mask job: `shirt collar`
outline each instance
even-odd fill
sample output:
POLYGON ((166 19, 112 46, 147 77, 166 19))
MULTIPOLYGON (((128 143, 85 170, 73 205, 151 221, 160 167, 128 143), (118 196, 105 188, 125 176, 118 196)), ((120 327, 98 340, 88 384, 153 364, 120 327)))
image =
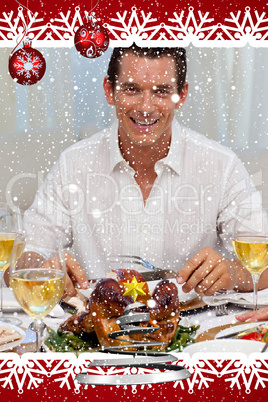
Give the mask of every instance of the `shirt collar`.
POLYGON ((172 132, 171 143, 168 155, 162 161, 163 164, 168 166, 171 168, 179 175, 181 174, 182 164, 182 155, 183 151, 182 146, 182 128, 178 121, 174 118, 172 124, 172 132))
POLYGON ((119 147, 118 132, 118 121, 115 121, 110 128, 111 130, 109 139, 110 143, 109 142, 110 152, 110 172, 112 172, 117 165, 123 162, 125 162, 124 158, 123 158, 119 147))
MULTIPOLYGON (((181 174, 181 167, 182 157, 181 159, 182 151, 182 130, 181 126, 174 117, 172 124, 172 132, 171 145, 167 157, 159 161, 158 161, 156 165, 160 164, 169 166, 171 168, 179 175, 181 174)), ((120 150, 119 146, 118 133, 118 120, 112 124, 111 128, 110 141, 110 171, 113 171, 116 166, 120 164, 127 164, 123 157, 120 150)))

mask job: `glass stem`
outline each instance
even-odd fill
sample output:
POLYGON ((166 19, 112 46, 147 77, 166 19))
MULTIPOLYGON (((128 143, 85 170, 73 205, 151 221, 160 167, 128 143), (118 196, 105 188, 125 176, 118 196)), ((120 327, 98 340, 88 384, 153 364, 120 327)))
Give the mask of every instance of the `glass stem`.
POLYGON ((36 352, 41 352, 42 342, 42 333, 43 323, 42 319, 35 319, 34 322, 34 326, 36 334, 36 352))
POLYGON ((0 294, 1 292, 0 299, 0 320, 3 320, 4 319, 3 310, 3 292, 2 288, 3 282, 3 278, 4 272, 2 271, 0 271, 0 294))
POLYGON ((256 311, 257 309, 257 303, 258 287, 259 276, 258 274, 254 274, 252 275, 253 287, 253 311, 256 311))

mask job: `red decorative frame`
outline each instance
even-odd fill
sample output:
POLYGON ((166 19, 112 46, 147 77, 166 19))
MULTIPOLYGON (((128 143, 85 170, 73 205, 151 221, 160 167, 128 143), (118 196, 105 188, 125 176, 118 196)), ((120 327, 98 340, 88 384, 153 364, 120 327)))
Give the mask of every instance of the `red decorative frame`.
MULTIPOLYGON (((76 374, 86 369, 86 363, 92 359, 92 355, 82 355, 78 357, 68 354, 26 354, 21 357, 14 353, 0 353, 0 395, 4 401, 27 401, 35 398, 47 402, 61 399, 70 401, 93 400, 126 401, 130 400, 163 401, 220 401, 226 399, 233 401, 262 401, 267 400, 268 358, 261 354, 249 356, 233 354, 196 355, 192 358, 184 354, 178 355, 179 363, 188 368, 192 374, 191 378, 177 383, 167 383, 152 385, 117 387, 99 386, 77 386, 73 380, 76 374)), ((218 47, 234 46, 241 47, 247 44, 258 47, 266 47, 268 43, 268 3, 254 0, 230 2, 221 0, 206 2, 205 0, 193 1, 168 2, 163 0, 157 1, 154 8, 149 1, 141 0, 131 2, 124 0, 109 5, 102 0, 94 10, 96 19, 109 31, 111 47, 123 44, 127 45, 135 41, 139 44, 147 46, 165 45, 170 46, 186 46, 191 43, 201 47, 211 46, 218 47)), ((34 42, 34 46, 61 47, 72 47, 75 30, 82 24, 92 2, 82 0, 72 1, 44 0, 40 2, 20 0, 20 4, 27 4, 32 12, 28 13, 26 9, 20 6, 16 0, 2 0, 0 7, 0 47, 14 48, 23 36, 23 25, 27 23, 29 36, 34 42)))
MULTIPOLYGON (((268 357, 264 354, 253 354, 248 357, 242 354, 231 353, 197 354, 191 358, 186 353, 176 354, 178 360, 176 364, 182 365, 190 371, 192 375, 189 379, 175 382, 157 384, 120 386, 86 386, 77 384, 75 378, 78 373, 89 371, 87 373, 104 376, 108 371, 99 367, 89 369, 86 364, 99 357, 98 353, 91 354, 87 353, 82 354, 77 358, 74 354, 64 353, 50 353, 44 354, 26 353, 20 357, 14 353, 2 353, 0 357, 0 395, 9 398, 3 400, 12 401, 15 394, 17 400, 23 401, 34 395, 49 395, 48 401, 53 401, 64 395, 69 400, 82 400, 86 397, 101 399, 104 395, 111 401, 125 400, 133 398, 140 400, 153 401, 163 401, 164 395, 169 400, 182 400, 183 396, 187 401, 205 400, 205 395, 209 395, 209 401, 216 401, 223 400, 222 397, 228 395, 231 401, 240 401, 241 395, 245 395, 244 400, 264 400, 266 388, 268 381, 268 357)), ((154 369, 129 369, 123 368, 109 369, 109 374, 133 375, 138 373, 145 375, 149 372, 154 372, 154 369)))

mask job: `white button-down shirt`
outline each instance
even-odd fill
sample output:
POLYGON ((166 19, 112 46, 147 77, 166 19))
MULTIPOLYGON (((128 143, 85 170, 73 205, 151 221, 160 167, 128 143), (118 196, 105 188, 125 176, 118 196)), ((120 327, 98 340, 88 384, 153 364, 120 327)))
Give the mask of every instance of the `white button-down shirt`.
POLYGON ((24 221, 26 232, 32 234, 34 239, 42 244, 48 244, 55 238, 55 227, 60 235, 65 248, 72 247, 73 254, 86 271, 89 278, 97 278, 105 275, 112 267, 108 260, 109 255, 125 254, 142 256, 159 267, 181 269, 188 260, 206 245, 211 247, 228 257, 232 251, 231 239, 234 213, 236 206, 242 202, 258 195, 243 165, 234 153, 225 147, 201 135, 183 127, 174 119, 172 127, 172 135, 171 146, 167 157, 157 162, 155 166, 157 177, 145 205, 140 188, 134 178, 134 171, 122 157, 118 144, 118 123, 105 130, 66 149, 47 177, 32 206, 25 214, 24 221))

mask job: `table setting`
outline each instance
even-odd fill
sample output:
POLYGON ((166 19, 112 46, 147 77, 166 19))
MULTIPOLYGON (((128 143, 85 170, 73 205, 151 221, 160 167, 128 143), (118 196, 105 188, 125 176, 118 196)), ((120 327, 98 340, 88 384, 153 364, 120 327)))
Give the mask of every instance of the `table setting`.
MULTIPOLYGON (((237 292, 233 291, 228 291, 215 294, 212 296, 203 296, 203 300, 207 305, 214 306, 218 306, 222 304, 226 304, 231 303, 243 307, 247 309, 253 309, 253 302, 254 296, 253 292, 248 292, 240 293, 242 292, 237 292)), ((260 308, 264 307, 268 305, 268 289, 258 290, 258 307, 260 308)))
MULTIPOLYGON (((99 350, 99 346, 88 350, 83 350, 83 345, 80 350, 57 352, 46 346, 46 341, 49 336, 47 329, 51 330, 56 334, 61 325, 69 319, 85 305, 85 298, 90 298, 97 283, 93 283, 88 290, 78 289, 78 295, 83 295, 82 302, 79 298, 71 298, 64 301, 60 300, 47 314, 42 320, 46 327, 42 335, 42 343, 41 352, 36 353, 37 340, 36 333, 32 327, 33 318, 25 312, 17 300, 11 288, 3 288, 3 294, 7 301, 3 304, 3 314, 21 320, 20 326, 9 325, 16 331, 22 331, 20 340, 7 344, 1 349, 2 361, 9 360, 18 370, 22 370, 16 361, 15 356, 19 356, 27 362, 35 361, 38 365, 46 361, 53 362, 46 368, 47 375, 51 375, 51 385, 56 384, 52 373, 61 361, 66 365, 72 365, 76 373, 74 377, 66 377, 75 393, 82 392, 80 387, 99 386, 110 386, 127 385, 131 387, 167 383, 176 384, 181 381, 187 381, 187 388, 197 391, 193 374, 201 370, 197 367, 204 361, 210 364, 211 376, 220 371, 217 367, 219 360, 225 359, 228 363, 237 362, 247 367, 247 359, 252 359, 251 364, 255 364, 254 357, 260 361, 260 355, 264 360, 266 353, 262 353, 265 342, 229 338, 217 339, 218 334, 224 334, 224 331, 239 330, 244 330, 244 324, 238 323, 235 316, 251 309, 236 303, 236 296, 232 299, 230 293, 226 307, 226 315, 217 316, 217 306, 204 302, 203 297, 192 291, 184 297, 182 286, 177 284, 178 294, 181 299, 179 324, 182 329, 178 337, 185 336, 185 330, 194 328, 194 332, 188 331, 186 344, 179 339, 180 348, 170 351, 156 352, 157 355, 165 354, 164 361, 156 362, 157 356, 149 356, 152 361, 148 363, 148 357, 140 356, 143 361, 139 362, 137 356, 133 364, 133 357, 112 354, 112 360, 109 349, 108 355, 99 350), (167 370, 167 365, 176 367, 177 371, 167 370), (108 369, 103 367, 103 363, 111 365, 108 369), (116 365, 126 366, 123 370, 116 365), (78 360, 73 360, 73 355, 78 360), (159 368, 161 374, 157 373, 159 368)), ((149 284, 150 292, 154 289, 158 281, 153 281, 149 284)), ((254 328, 262 323, 247 323, 246 325, 254 328)), ((200 372, 200 378, 207 375, 200 372)), ((67 380, 60 386, 64 388, 67 380)), ((169 280, 176 284, 176 279, 169 280)), ((37 370, 34 365, 32 371, 37 370)), ((117 389, 117 393, 122 392, 117 389)))
MULTIPOLYGON (((148 268, 150 263, 139 257, 135 257, 137 261, 142 260, 142 267, 147 269, 140 272, 147 280, 149 292, 152 293, 159 282, 163 278, 176 286, 180 303, 180 325, 185 328, 193 326, 197 328, 191 340, 194 344, 194 350, 205 351, 206 347, 201 347, 201 342, 217 339, 217 333, 221 332, 222 328, 229 327, 238 326, 244 326, 236 320, 236 315, 241 314, 249 309, 252 309, 254 296, 253 292, 240 293, 232 291, 219 292, 211 296, 206 296, 198 294, 193 290, 188 293, 183 293, 182 286, 176 283, 176 272, 171 270, 162 270, 151 265, 150 270, 148 268), (218 314, 217 308, 223 304, 225 307, 225 314, 218 314), (159 278, 155 280, 158 275, 159 278)), ((10 324, 12 328, 21 332, 21 339, 9 344, 3 345, 1 351, 14 351, 20 354, 27 352, 33 352, 39 350, 45 351, 49 353, 54 351, 46 347, 41 349, 40 340, 36 350, 34 349, 37 338, 33 326, 33 317, 23 306, 18 300, 12 287, 5 287, 2 289, 3 299, 3 304, 2 308, 5 315, 10 322, 14 320, 21 325, 10 324)), ((45 315, 43 320, 45 325, 54 331, 58 330, 59 326, 75 313, 83 311, 96 285, 100 279, 91 281, 90 288, 85 290, 77 289, 77 297, 65 298, 65 301, 59 300, 45 315)), ((268 289, 259 291, 259 306, 267 305, 268 297, 268 289)), ((22 238, 18 235, 13 252, 13 261, 11 261, 11 266, 16 261, 16 257, 21 245, 22 238)), ((191 351, 192 345, 187 345, 179 352, 184 352, 191 351)), ((244 353, 248 354, 251 350, 245 343, 244 353)), ((252 351, 256 350, 261 351, 261 347, 258 349, 253 347, 252 351)), ((218 351, 223 350, 219 344, 218 351)), ((232 343, 228 342, 229 348, 232 343)), ((98 349, 94 348, 94 352, 98 349)))
MULTIPOLYGON (((3 317, 0 328, 0 351, 24 356, 30 353, 51 356, 63 353, 72 353, 78 357, 85 353, 91 361, 89 366, 106 367, 128 367, 164 370, 163 375, 149 374, 145 376, 139 373, 127 378, 125 374, 115 379, 113 375, 109 375, 101 380, 94 374, 89 375, 87 371, 78 373, 75 379, 80 385, 103 385, 144 384, 183 380, 191 377, 191 373, 185 365, 179 365, 181 356, 192 357, 214 353, 241 353, 246 356, 267 351, 268 322, 252 323, 240 323, 235 317, 247 310, 267 305, 268 297, 267 289, 257 291, 258 278, 253 277, 254 292, 218 291, 212 297, 197 293, 193 290, 187 293, 182 290, 183 286, 177 283, 177 271, 155 266, 145 259, 139 256, 117 255, 115 261, 119 268, 111 270, 105 277, 90 280, 90 288, 83 290, 77 287, 77 297, 64 297, 66 274, 64 251, 60 243, 55 243, 49 248, 30 240, 17 231, 14 237, 9 260, 4 263, 8 266, 10 280, 9 287, 2 287, 3 304, 1 304, 3 317), (131 268, 121 268, 122 262, 131 268), (106 356, 112 354, 113 358, 106 356)), ((233 247, 244 267, 257 276, 267 267, 268 241, 266 236, 254 236, 252 232, 245 234, 240 231, 234 235, 233 247)))
MULTIPOLYGON (((182 285, 177 285, 179 295, 182 301, 180 313, 180 324, 185 327, 189 327, 194 325, 198 328, 194 336, 197 342, 194 344, 196 351, 206 351, 200 344, 209 340, 217 339, 217 335, 226 327, 231 328, 239 326, 242 330, 244 325, 257 326, 259 323, 250 323, 244 324, 240 323, 236 320, 236 316, 243 313, 251 308, 250 302, 253 295, 249 293, 245 296, 248 303, 245 307, 236 301, 240 300, 241 294, 229 293, 206 297, 206 296, 201 297, 193 291, 183 299, 182 285), (217 304, 223 302, 227 304, 227 309, 226 314, 218 317, 216 308, 217 304), (197 306, 196 299, 199 301, 197 306)), ((16 326, 9 324, 17 330, 19 328, 23 331, 22 338, 15 343, 6 344, 0 351, 14 351, 20 354, 27 352, 34 352, 36 337, 34 332, 29 327, 33 320, 30 316, 26 314, 17 300, 11 288, 3 288, 4 303, 3 304, 3 313, 10 318, 15 318, 21 321, 20 325, 16 326)), ((70 299, 70 305, 65 302, 58 303, 47 315, 44 319, 46 326, 56 331, 62 323, 68 319, 73 313, 77 311, 75 307, 81 308, 82 304, 79 297, 70 299)), ((90 289, 81 291, 81 288, 77 291, 83 295, 90 297, 92 290, 92 286, 90 289)), ((261 299, 267 295, 267 290, 260 291, 261 299)), ((244 353, 248 354, 249 348, 245 345, 244 353)), ((149 288, 155 287, 155 282, 151 282, 149 288)), ((42 350, 52 354, 52 351, 46 348, 42 350)), ((190 349, 186 347, 182 351, 188 353, 190 349)), ((223 349, 219 345, 218 352, 223 349)), ((231 345, 229 341, 228 345, 231 345)))

